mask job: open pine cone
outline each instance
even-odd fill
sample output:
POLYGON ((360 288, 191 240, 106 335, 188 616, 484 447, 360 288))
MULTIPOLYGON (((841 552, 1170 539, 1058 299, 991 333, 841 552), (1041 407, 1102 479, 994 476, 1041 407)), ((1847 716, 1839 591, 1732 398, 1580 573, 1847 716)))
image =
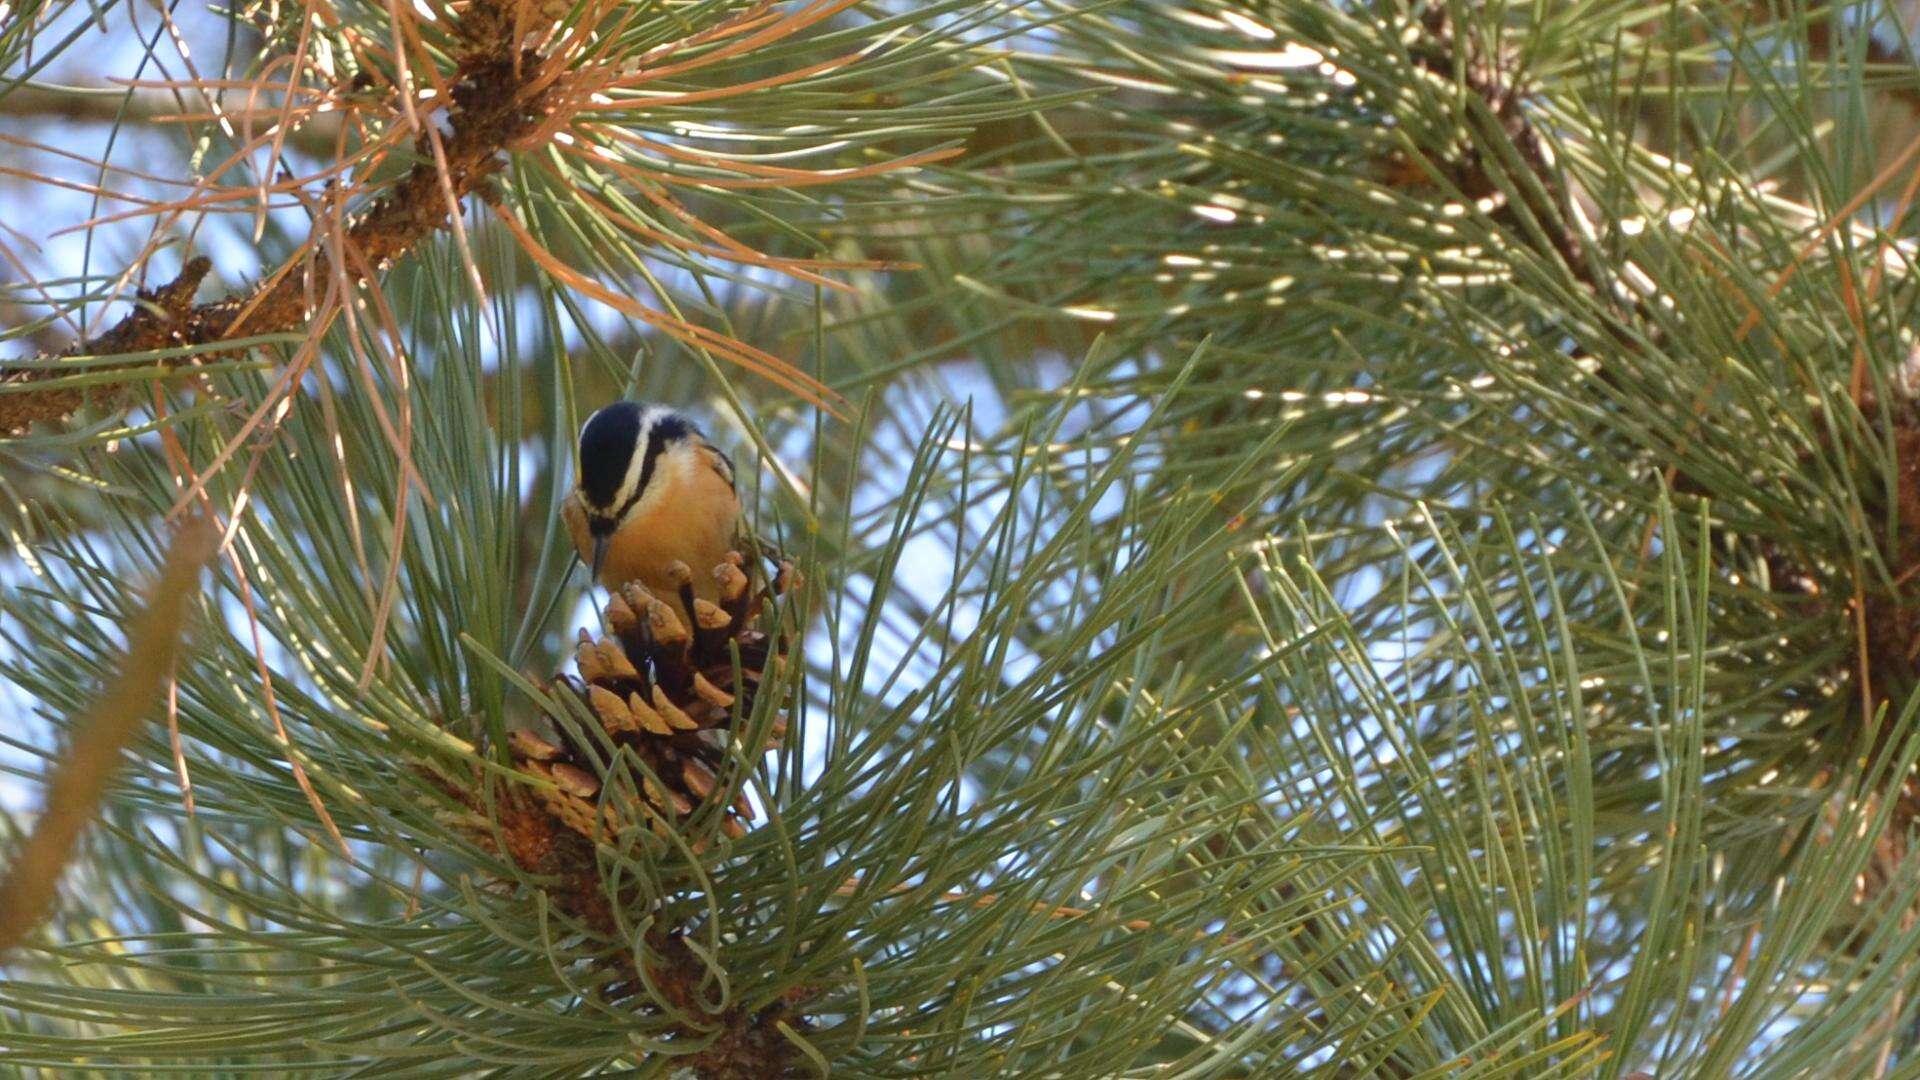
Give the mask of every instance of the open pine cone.
MULTIPOLYGON (((690 571, 681 563, 674 568, 680 595, 672 601, 655 596, 637 582, 628 584, 604 609, 606 635, 597 639, 583 629, 576 655, 577 678, 563 674, 555 682, 573 692, 600 723, 606 742, 589 733, 564 732, 556 742, 524 730, 512 733, 511 752, 518 769, 553 784, 533 787, 533 796, 556 820, 591 840, 601 840, 647 820, 662 834, 668 822, 687 818, 732 785, 725 781, 733 717, 749 715, 760 686, 774 680, 787 642, 757 627, 767 595, 783 596, 798 586, 797 573, 783 561, 769 589, 755 589, 741 554, 735 552, 711 571, 719 586, 720 604, 694 598, 690 571), (631 750, 653 775, 633 771, 638 792, 602 792, 602 780, 613 749, 631 750), (641 799, 658 814, 650 815, 635 803, 641 799)), ((719 827, 729 838, 743 835, 753 813, 743 794, 729 805, 719 827)), ((785 717, 776 717, 765 744, 749 749, 744 761, 778 745, 786 729, 785 717)))

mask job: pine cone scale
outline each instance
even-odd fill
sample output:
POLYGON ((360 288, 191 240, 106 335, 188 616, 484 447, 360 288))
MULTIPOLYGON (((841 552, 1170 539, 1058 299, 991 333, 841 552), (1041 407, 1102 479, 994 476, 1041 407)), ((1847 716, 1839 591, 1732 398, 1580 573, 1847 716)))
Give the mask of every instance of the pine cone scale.
POLYGON ((596 842, 614 842, 625 830, 648 825, 656 832, 693 817, 708 803, 726 797, 717 826, 728 839, 741 837, 756 816, 734 777, 741 765, 780 745, 787 726, 784 717, 776 717, 763 744, 740 756, 729 753, 741 733, 734 730, 733 717, 747 714, 785 647, 785 639, 760 628, 768 596, 779 597, 797 578, 783 562, 770 588, 755 591, 745 558, 732 553, 711 572, 718 585, 719 604, 693 596, 691 572, 675 574, 680 609, 632 582, 605 603, 603 636, 582 631, 574 655, 575 674, 558 674, 551 685, 579 702, 600 732, 560 730, 556 739, 521 730, 513 733, 509 748, 517 769, 530 778, 534 802, 560 825, 596 842), (644 765, 631 782, 602 781, 630 755, 644 765))

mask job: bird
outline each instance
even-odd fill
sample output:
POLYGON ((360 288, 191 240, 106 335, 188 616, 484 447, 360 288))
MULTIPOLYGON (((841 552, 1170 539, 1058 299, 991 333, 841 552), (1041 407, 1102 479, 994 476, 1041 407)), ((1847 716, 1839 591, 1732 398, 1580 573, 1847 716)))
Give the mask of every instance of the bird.
POLYGON ((616 596, 629 582, 637 582, 662 601, 679 595, 689 570, 696 598, 713 601, 719 588, 712 572, 736 546, 742 511, 730 458, 710 442, 691 418, 667 406, 621 399, 594 412, 580 429, 576 483, 561 508, 577 552, 595 579, 616 596))

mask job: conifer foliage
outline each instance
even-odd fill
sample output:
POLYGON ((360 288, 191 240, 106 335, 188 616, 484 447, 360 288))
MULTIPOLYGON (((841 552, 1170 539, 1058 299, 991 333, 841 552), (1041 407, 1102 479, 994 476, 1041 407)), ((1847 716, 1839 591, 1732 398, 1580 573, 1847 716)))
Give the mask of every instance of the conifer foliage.
POLYGON ((0 8, 0 662, 9 724, 0 725, 0 1068, 25 1075, 1566 1077, 1909 1076, 1920 1070, 1920 777, 1920 338, 1915 337, 1920 65, 1907 4, 1222 0, 380 0, 144 4, 34 0, 0 8), (560 516, 582 417, 620 395, 685 407, 734 456, 749 525, 707 599, 585 586, 560 516))

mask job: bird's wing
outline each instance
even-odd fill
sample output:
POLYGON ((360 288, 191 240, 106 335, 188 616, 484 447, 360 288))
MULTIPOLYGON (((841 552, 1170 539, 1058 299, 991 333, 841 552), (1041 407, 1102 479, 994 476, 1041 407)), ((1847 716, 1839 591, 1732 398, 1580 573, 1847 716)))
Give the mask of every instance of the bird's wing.
POLYGON ((728 456, 716 446, 702 439, 699 445, 702 450, 706 451, 705 459, 710 467, 723 479, 730 489, 736 488, 733 464, 728 456))

